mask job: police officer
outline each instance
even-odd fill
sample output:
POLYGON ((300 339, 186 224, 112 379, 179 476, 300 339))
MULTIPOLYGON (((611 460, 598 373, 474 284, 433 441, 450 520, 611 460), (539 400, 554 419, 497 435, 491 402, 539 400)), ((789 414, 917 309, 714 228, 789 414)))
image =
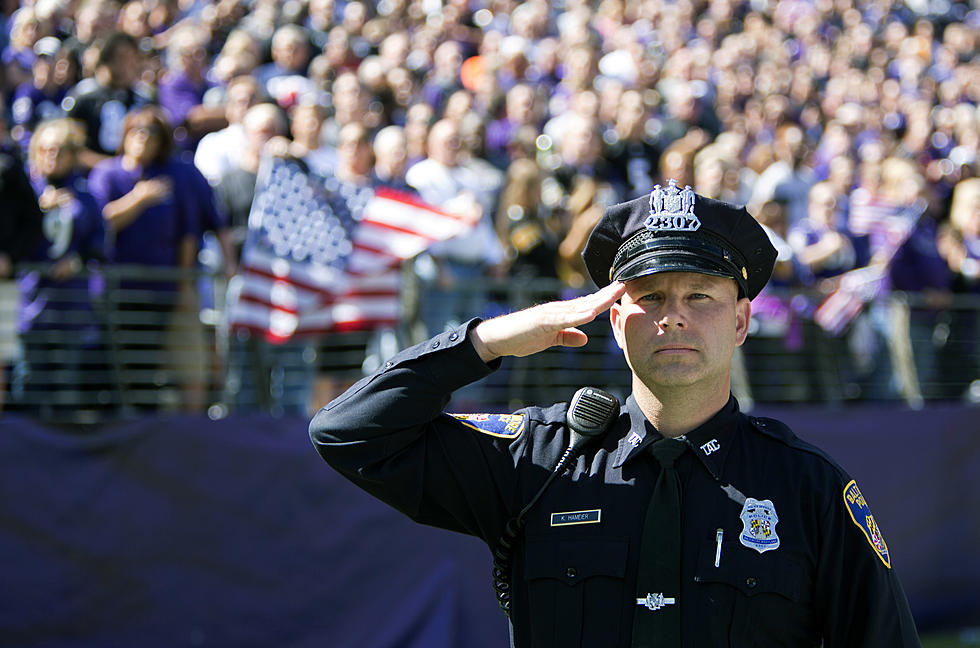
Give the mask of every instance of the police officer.
POLYGON ((702 197, 671 182, 641 198, 609 208, 592 233, 583 256, 598 291, 585 297, 545 304, 485 321, 475 320, 404 351, 320 411, 310 425, 311 440, 324 459, 353 482, 419 522, 477 536, 487 542, 503 567, 498 592, 509 604, 513 646, 609 647, 826 646, 897 647, 919 645, 913 621, 884 539, 855 481, 822 451, 798 439, 783 423, 743 415, 729 389, 732 351, 747 337, 751 301, 769 280, 776 254, 761 226, 743 209, 702 197), (526 408, 510 415, 455 415, 442 412, 453 391, 494 371, 504 356, 526 356, 556 345, 582 346, 587 338, 578 328, 605 311, 632 373, 632 392, 603 435, 586 440, 578 455, 555 472, 559 459, 580 440, 566 422, 566 404, 526 408))

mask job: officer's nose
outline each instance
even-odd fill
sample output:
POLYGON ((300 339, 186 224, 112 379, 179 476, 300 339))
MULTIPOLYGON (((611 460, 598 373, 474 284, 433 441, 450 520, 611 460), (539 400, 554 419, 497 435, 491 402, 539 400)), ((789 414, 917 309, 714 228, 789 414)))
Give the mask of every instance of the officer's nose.
POLYGON ((671 327, 678 328, 685 328, 685 324, 682 320, 671 318, 666 316, 658 322, 658 326, 663 329, 666 329, 671 327))
POLYGON ((684 316, 681 312, 680 305, 671 300, 669 300, 664 304, 665 308, 656 324, 662 329, 666 329, 670 327, 682 329, 686 327, 686 320, 684 316))

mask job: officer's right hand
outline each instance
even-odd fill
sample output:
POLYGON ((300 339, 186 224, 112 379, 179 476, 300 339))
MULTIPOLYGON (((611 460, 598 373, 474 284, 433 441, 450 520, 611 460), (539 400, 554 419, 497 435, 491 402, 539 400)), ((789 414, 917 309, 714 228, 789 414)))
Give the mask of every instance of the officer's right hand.
POLYGON ((597 292, 570 300, 550 302, 481 322, 470 333, 470 339, 482 359, 487 362, 502 356, 527 356, 555 346, 582 347, 588 339, 585 333, 575 327, 591 322, 600 314, 610 308, 625 292, 625 284, 614 282, 597 292))

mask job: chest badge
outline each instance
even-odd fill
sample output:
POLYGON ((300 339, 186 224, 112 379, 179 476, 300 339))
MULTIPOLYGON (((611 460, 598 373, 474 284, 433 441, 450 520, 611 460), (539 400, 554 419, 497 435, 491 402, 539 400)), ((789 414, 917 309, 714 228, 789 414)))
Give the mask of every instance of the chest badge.
POLYGON ((740 516, 743 523, 743 529, 739 536, 740 543, 749 548, 757 550, 760 554, 770 550, 777 549, 781 544, 775 528, 779 519, 772 501, 767 499, 761 501, 750 497, 745 500, 740 516))

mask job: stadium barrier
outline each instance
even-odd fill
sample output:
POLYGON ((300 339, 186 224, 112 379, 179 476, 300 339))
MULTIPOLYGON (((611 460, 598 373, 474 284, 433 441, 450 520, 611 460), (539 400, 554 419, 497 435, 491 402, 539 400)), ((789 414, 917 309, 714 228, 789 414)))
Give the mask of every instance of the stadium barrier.
MULTIPOLYGON (((17 355, 8 368, 8 407, 46 421, 76 423, 94 422, 156 412, 208 412, 215 419, 234 412, 299 413, 315 406, 314 383, 335 371, 341 385, 372 371, 399 348, 426 338, 433 328, 433 313, 446 325, 471 316, 489 317, 533 304, 583 293, 549 280, 502 279, 460 284, 448 303, 406 271, 400 326, 366 332, 352 331, 274 345, 253 332, 228 330, 225 303, 228 282, 221 274, 129 266, 106 267, 57 284, 45 279, 43 265, 21 268, 21 300, 0 302, 0 319, 21 321, 17 355), (481 304, 481 312, 453 312, 459 304, 481 304)), ((930 402, 980 402, 980 295, 891 293, 867 303, 841 335, 830 335, 814 322, 812 313, 826 296, 817 293, 774 291, 755 301, 750 335, 733 360, 733 390, 745 410, 760 404, 824 404, 834 407, 863 402, 893 402, 917 409, 930 402)), ((610 332, 607 316, 583 327, 591 340, 583 349, 554 348, 527 358, 511 358, 494 375, 457 393, 454 405, 458 412, 476 406, 493 411, 510 411, 526 404, 566 400, 580 385, 591 384, 624 396, 630 392, 630 374, 610 332)))

